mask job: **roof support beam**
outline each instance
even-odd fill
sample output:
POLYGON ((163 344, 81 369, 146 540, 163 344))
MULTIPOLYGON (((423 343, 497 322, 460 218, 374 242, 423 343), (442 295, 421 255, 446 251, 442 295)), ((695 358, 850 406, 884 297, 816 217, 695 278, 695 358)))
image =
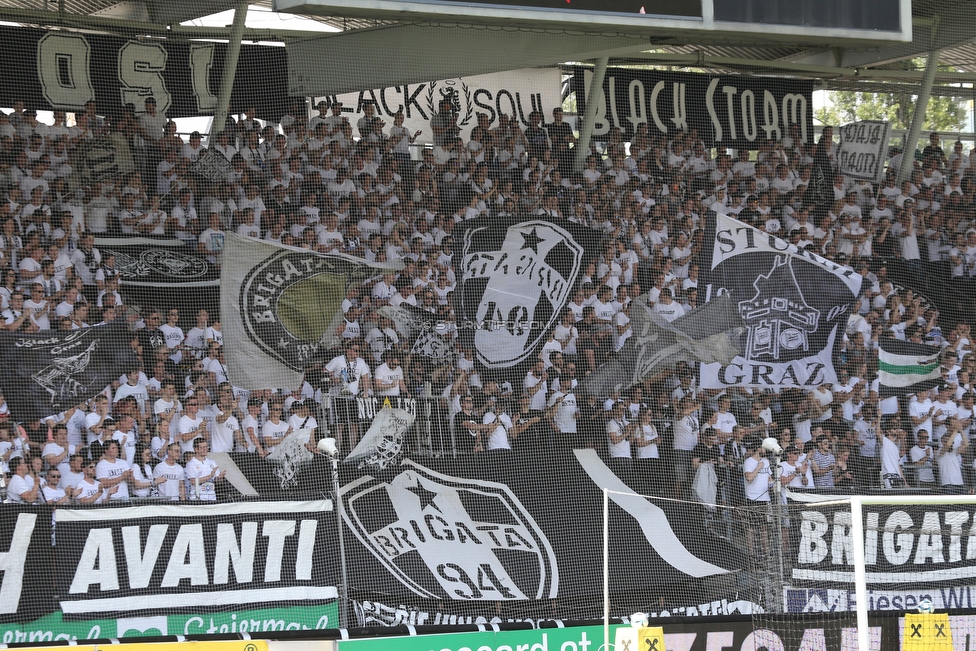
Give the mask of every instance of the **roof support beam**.
MULTIPOLYGON (((701 53, 691 54, 641 53, 613 63, 619 64, 654 63, 665 65, 734 69, 747 68, 757 71, 779 70, 801 76, 815 76, 821 78, 847 77, 865 79, 901 79, 921 82, 926 74, 923 70, 878 70, 867 68, 857 68, 790 63, 781 61, 770 61, 759 59, 708 56, 701 53)), ((943 83, 967 83, 976 82, 976 73, 962 73, 947 71, 937 71, 934 78, 943 83)))
POLYGON ((224 131, 241 48, 241 43, 248 6, 247 1, 243 0, 236 6, 226 55, 224 61, 219 91, 217 108, 211 125, 210 142, 216 142, 218 133, 224 131))
POLYGON ((586 96, 585 111, 580 129, 580 137, 574 148, 575 155, 574 168, 577 172, 582 170, 589 151, 593 128, 599 105, 599 99, 602 95, 605 76, 608 65, 608 56, 597 59, 586 96))
POLYGON ((925 72, 925 78, 922 83, 918 98, 914 106, 913 116, 909 131, 905 141, 904 155, 898 177, 899 184, 910 176, 914 163, 914 153, 924 120, 931 92, 940 54, 940 50, 932 50, 929 55, 925 72))

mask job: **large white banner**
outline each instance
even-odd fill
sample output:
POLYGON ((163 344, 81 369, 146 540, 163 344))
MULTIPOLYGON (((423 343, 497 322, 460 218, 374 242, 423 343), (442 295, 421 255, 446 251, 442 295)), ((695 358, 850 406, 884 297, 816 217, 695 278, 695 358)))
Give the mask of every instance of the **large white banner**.
POLYGON ((839 171, 848 177, 876 182, 881 181, 888 149, 891 127, 890 123, 882 121, 861 121, 845 125, 839 129, 840 141, 836 156, 839 171))
POLYGON ((395 86, 327 97, 315 97, 315 106, 322 100, 329 102, 338 99, 343 104, 342 115, 348 118, 357 136, 356 123, 364 115, 363 104, 371 101, 376 107, 375 114, 388 123, 383 130, 388 132, 396 112, 403 110, 405 117, 404 125, 411 133, 421 131, 417 144, 431 144, 433 136, 429 123, 442 99, 450 99, 458 115, 457 122, 465 139, 475 125, 479 113, 488 115, 491 126, 498 126, 498 114, 516 116, 523 126, 528 124, 529 113, 534 110, 543 111, 546 123, 552 119, 552 109, 561 105, 561 74, 558 68, 532 68, 435 81, 424 84, 395 86))

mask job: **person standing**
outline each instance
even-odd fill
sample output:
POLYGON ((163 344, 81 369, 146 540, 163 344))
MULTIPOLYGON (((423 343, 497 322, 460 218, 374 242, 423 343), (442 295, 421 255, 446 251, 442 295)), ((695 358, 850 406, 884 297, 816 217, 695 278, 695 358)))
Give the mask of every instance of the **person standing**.
POLYGON ((185 471, 189 500, 212 501, 217 501, 216 484, 223 480, 223 476, 216 462, 208 457, 209 446, 206 440, 198 439, 194 441, 194 456, 187 463, 185 471))
POLYGON ((969 445, 968 441, 959 434, 958 420, 950 416, 948 431, 942 435, 937 461, 939 470, 939 478, 944 492, 950 494, 963 494, 966 490, 962 467, 964 455, 969 445))
POLYGON ((917 440, 916 444, 912 447, 909 453, 909 460, 914 467, 915 475, 915 485, 919 488, 935 488, 935 478, 933 470, 934 453, 933 449, 929 444, 929 434, 925 429, 921 429, 916 436, 917 440))
MULTIPOLYGON (((754 507, 760 506, 770 502, 770 491, 772 479, 769 460, 764 457, 760 438, 754 437, 747 442, 748 454, 743 463, 743 473, 745 484, 745 495, 747 502, 747 506, 754 507)), ((768 555, 769 549, 767 513, 764 509, 753 509, 748 511, 749 523, 748 539, 750 551, 754 555, 764 554, 768 555)))
POLYGON ((185 470, 179 462, 182 455, 180 445, 173 443, 168 446, 164 460, 153 469, 153 477, 160 495, 174 501, 186 501, 185 482, 185 470))
POLYGON ((816 439, 816 447, 812 455, 813 470, 815 485, 819 488, 833 488, 835 481, 835 474, 837 470, 836 459, 831 450, 831 445, 830 436, 823 434, 816 439))
POLYGON ((372 379, 369 367, 360 355, 361 342, 358 338, 347 341, 345 353, 334 358, 324 367, 330 375, 333 384, 339 391, 340 395, 333 400, 336 422, 336 440, 340 449, 352 450, 359 441, 359 418, 356 397, 369 398, 372 393, 372 379), (348 431, 344 448, 343 433, 347 427, 348 431))
POLYGON ((30 504, 37 501, 41 484, 30 472, 30 464, 23 456, 12 458, 9 463, 12 473, 7 490, 7 503, 30 504))
POLYGON ((907 487, 901 465, 902 447, 907 434, 896 417, 889 417, 885 423, 877 428, 877 433, 879 441, 882 480, 886 489, 907 487))
POLYGON ((128 463, 120 455, 120 446, 118 440, 112 439, 105 442, 103 449, 103 455, 96 467, 96 476, 108 499, 113 500, 129 500, 128 482, 132 479, 132 472, 128 463))

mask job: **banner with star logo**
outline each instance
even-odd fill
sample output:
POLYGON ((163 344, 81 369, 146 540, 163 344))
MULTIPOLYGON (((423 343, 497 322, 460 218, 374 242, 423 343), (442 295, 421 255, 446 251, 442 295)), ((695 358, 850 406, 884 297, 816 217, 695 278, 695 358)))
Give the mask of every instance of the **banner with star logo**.
POLYGON ((460 223, 459 248, 454 260, 459 289, 455 293, 455 310, 461 346, 472 348, 481 366, 491 369, 512 369, 534 358, 581 280, 588 262, 596 256, 601 233, 565 220, 542 215, 504 219, 484 217, 460 223))
POLYGON ((312 358, 338 344, 337 328, 343 318, 341 303, 349 287, 358 285, 380 273, 398 271, 403 264, 369 263, 363 259, 343 254, 320 254, 309 250, 279 245, 227 232, 221 274, 221 313, 223 321, 225 350, 229 379, 235 386, 251 390, 299 385, 312 358))

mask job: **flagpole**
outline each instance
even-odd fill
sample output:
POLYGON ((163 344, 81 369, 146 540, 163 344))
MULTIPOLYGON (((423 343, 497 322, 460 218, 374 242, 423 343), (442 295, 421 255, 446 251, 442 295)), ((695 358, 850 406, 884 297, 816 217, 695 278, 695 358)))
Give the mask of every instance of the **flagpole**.
POLYGON ((347 629, 348 590, 348 582, 343 533, 343 527, 344 507, 341 499, 338 472, 338 457, 339 451, 336 444, 336 439, 330 437, 322 439, 317 446, 319 450, 325 453, 330 458, 332 474, 332 485, 334 493, 334 504, 336 515, 336 526, 339 544, 341 579, 341 589, 339 603, 340 628, 347 629))

